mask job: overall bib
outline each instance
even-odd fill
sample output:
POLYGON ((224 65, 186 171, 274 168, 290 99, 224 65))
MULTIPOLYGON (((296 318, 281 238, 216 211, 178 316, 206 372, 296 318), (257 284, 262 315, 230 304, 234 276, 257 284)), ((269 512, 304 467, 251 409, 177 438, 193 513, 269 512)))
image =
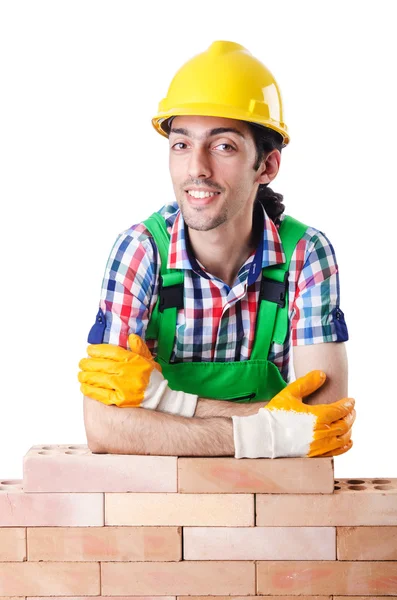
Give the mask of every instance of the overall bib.
POLYGON ((161 365, 163 374, 172 390, 191 393, 203 398, 232 401, 243 403, 270 400, 287 385, 275 364, 267 360, 272 342, 283 344, 288 333, 288 271, 291 257, 296 245, 306 231, 307 226, 289 216, 285 216, 278 231, 287 262, 263 268, 258 311, 256 323, 254 343, 250 359, 241 361, 213 362, 170 362, 176 333, 177 311, 184 307, 184 270, 167 269, 167 263, 170 238, 164 218, 157 212, 143 222, 152 235, 160 253, 161 265, 158 300, 153 310, 147 329, 145 339, 158 339, 157 355, 155 361, 161 365))

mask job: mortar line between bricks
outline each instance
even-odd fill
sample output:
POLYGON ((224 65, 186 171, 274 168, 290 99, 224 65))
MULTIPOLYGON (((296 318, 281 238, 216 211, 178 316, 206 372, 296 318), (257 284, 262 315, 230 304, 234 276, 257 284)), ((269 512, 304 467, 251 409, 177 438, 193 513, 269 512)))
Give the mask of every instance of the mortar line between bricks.
POLYGON ((181 559, 182 561, 185 560, 184 555, 184 526, 181 526, 181 559))
POLYGON ((339 527, 335 526, 335 560, 338 561, 338 553, 337 548, 338 550, 338 528, 339 527))
POLYGON ((28 543, 27 539, 28 533, 28 527, 26 527, 25 530, 25 553, 26 561, 28 561, 28 543))
POLYGON ((186 560, 185 557, 185 527, 182 527, 182 560, 186 560))
POLYGON ((256 502, 257 494, 255 493, 253 494, 254 498, 254 526, 258 525, 257 524, 256 509, 256 502))

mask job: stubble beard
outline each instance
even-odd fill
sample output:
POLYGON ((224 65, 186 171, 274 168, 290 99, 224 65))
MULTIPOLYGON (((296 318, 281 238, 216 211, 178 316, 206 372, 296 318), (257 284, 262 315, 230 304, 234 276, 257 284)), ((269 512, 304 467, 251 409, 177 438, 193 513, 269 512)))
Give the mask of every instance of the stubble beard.
POLYGON ((205 217, 205 211, 209 209, 205 206, 191 207, 186 200, 182 199, 180 203, 180 208, 185 224, 191 229, 199 231, 208 231, 217 228, 228 220, 228 213, 227 206, 223 206, 221 211, 222 212, 212 217, 205 217))

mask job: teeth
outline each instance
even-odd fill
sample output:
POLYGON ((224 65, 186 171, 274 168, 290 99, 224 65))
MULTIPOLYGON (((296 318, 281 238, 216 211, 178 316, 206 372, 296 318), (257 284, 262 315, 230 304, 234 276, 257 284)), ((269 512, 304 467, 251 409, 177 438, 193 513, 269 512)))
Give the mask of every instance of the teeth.
POLYGON ((214 196, 216 194, 213 192, 208 192, 200 191, 190 190, 189 189, 188 194, 195 198, 205 198, 214 196))

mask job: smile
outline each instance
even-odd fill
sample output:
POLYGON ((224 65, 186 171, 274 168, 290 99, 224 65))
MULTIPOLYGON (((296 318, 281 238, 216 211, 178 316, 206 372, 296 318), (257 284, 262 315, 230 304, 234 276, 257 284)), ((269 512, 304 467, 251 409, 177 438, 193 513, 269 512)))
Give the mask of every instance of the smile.
POLYGON ((187 200, 190 205, 197 207, 201 207, 212 204, 217 196, 220 195, 220 192, 209 192, 190 190, 185 192, 187 200))
POLYGON ((204 191, 188 190, 187 193, 194 198, 198 199, 201 198, 205 198, 214 197, 212 196, 217 195, 221 192, 210 192, 204 191))

